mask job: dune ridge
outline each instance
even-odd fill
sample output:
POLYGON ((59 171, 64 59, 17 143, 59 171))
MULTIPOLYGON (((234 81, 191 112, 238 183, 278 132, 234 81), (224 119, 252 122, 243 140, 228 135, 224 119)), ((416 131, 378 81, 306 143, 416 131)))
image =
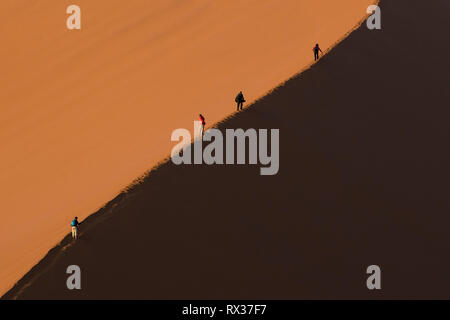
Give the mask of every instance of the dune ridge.
MULTIPOLYGON (((166 164, 170 161, 170 155, 167 155, 146 172, 137 178, 125 188, 119 192, 119 194, 91 215, 87 217, 89 220, 83 222, 83 232, 86 232, 94 227, 96 224, 104 222, 108 216, 113 214, 116 207, 125 201, 129 201, 129 196, 138 185, 150 178, 151 173, 157 170, 162 166, 166 164), (104 215, 105 219, 99 219, 98 215, 104 215), (84 222, 89 222, 87 229, 84 222)), ((56 260, 69 248, 75 243, 67 241, 67 235, 63 240, 51 249, 25 276, 22 280, 14 285, 20 289, 10 298, 15 300, 44 273, 50 270, 56 260), (50 259, 54 263, 47 263, 50 259), (43 263, 45 267, 41 267, 43 263)), ((271 89, 251 103, 244 111, 253 107, 266 96, 272 94, 281 88, 289 81, 295 78, 305 71, 311 68, 316 62, 312 62, 296 73, 290 78, 282 82, 275 87, 271 89)), ((330 47, 322 50, 325 55, 364 23, 367 18, 367 14, 350 30, 330 47)), ((239 116, 240 113, 234 112, 207 128, 213 128, 222 127, 228 121, 239 116)), ((376 0, 374 4, 378 5, 380 0, 376 0)))
POLYGON ((369 0, 348 0, 344 9, 336 1, 284 1, 282 7, 276 0, 258 1, 154 0, 150 2, 142 0, 76 1, 82 10, 82 31, 68 31, 65 26, 65 9, 72 1, 45 1, 5 0, 0 5, 1 19, 0 24, 4 45, 0 50, 3 72, 0 94, 2 115, 0 130, 0 185, 4 198, 0 228, 0 292, 4 292, 67 233, 67 222, 77 215, 82 219, 99 208, 133 180, 166 155, 171 146, 169 139, 172 130, 179 127, 189 127, 200 111, 206 115, 208 124, 217 122, 234 110, 234 96, 241 88, 250 103, 311 61, 311 44, 319 41, 323 47, 328 47, 346 32, 364 15, 369 0))
POLYGON ((450 138, 448 102, 450 98, 446 85, 450 44, 444 40, 449 7, 445 0, 432 2, 399 0, 381 2, 383 26, 381 31, 370 31, 362 25, 319 62, 287 82, 243 112, 216 125, 221 130, 228 128, 280 128, 280 170, 277 176, 261 177, 256 166, 176 166, 167 161, 127 192, 120 195, 101 210, 87 218, 80 239, 64 251, 59 250, 71 242, 69 235, 6 294, 3 299, 361 299, 448 299, 449 237, 447 228, 450 205, 447 194, 450 152, 445 146, 450 138), (74 262, 82 267, 83 291, 70 291, 65 288, 65 268, 74 262), (366 267, 378 264, 382 271, 382 291, 371 291, 366 288, 366 267))

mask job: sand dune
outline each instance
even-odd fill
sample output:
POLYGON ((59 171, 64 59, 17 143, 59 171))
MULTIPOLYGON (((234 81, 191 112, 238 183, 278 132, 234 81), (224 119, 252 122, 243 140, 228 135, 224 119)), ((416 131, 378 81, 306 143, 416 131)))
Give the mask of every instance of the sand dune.
POLYGON ((450 46, 445 37, 449 8, 445 0, 427 1, 382 1, 383 31, 370 31, 363 26, 354 32, 317 64, 259 101, 246 111, 221 123, 218 128, 280 128, 280 173, 271 177, 260 176, 257 166, 176 166, 169 162, 152 172, 145 181, 127 193, 123 193, 85 221, 80 239, 74 244, 67 237, 22 279, 4 298, 205 298, 257 299, 332 298, 448 298, 449 240, 448 230, 449 217, 448 182, 450 178, 448 142, 450 137, 448 103, 450 96, 447 86, 450 46), (65 267, 77 263, 82 269, 83 291, 70 291, 65 288, 65 267), (365 286, 367 265, 379 264, 383 271, 381 292, 369 292, 365 286))
POLYGON ((59 0, 28 1, 24 0, 3 0, 0 4, 0 26, 2 41, 0 52, 2 75, 0 86, 1 115, 0 122, 0 185, 2 197, 0 232, 0 292, 4 292, 67 233, 68 221, 77 215, 82 219, 99 208, 133 180, 167 155, 171 149, 170 134, 174 128, 190 128, 199 111, 206 116, 208 124, 214 123, 234 111, 234 96, 241 88, 251 102, 311 62, 311 47, 317 41, 325 48, 329 47, 364 16, 369 0, 324 1, 302 0, 235 0, 231 1, 189 0, 79 0, 75 1, 59 0), (66 30, 66 7, 74 2, 82 8, 82 28, 79 32, 66 30))

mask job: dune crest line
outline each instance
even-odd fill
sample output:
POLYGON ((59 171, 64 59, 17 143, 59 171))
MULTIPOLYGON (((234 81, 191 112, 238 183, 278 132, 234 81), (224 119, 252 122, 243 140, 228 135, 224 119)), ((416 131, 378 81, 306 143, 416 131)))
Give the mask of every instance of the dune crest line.
POLYGON ((236 91, 245 89, 247 102, 258 101, 277 84, 291 77, 301 67, 312 62, 311 46, 318 40, 324 48, 330 46, 360 19, 371 0, 348 0, 344 9, 337 1, 320 2, 305 0, 286 0, 281 7, 277 0, 266 1, 256 6, 254 1, 182 1, 100 0, 82 4, 82 30, 70 31, 65 27, 66 3, 51 0, 47 5, 27 6, 27 0, 18 0, 9 6, 0 4, 0 11, 6 15, 14 9, 7 19, 3 19, 5 33, 3 55, 8 64, 4 66, 4 73, 9 75, 1 83, 2 116, 3 122, 0 128, 0 144, 3 156, 0 160, 0 185, 4 196, 2 223, 0 227, 0 292, 4 293, 35 264, 67 233, 67 222, 77 215, 83 220, 122 190, 134 179, 165 157, 170 149, 170 132, 176 127, 185 127, 200 111, 207 116, 209 123, 217 123, 230 116, 236 91), (321 18, 319 23, 309 13, 317 13, 321 18), (235 39, 243 39, 237 47, 235 39), (320 34, 319 40, 312 30, 320 34))

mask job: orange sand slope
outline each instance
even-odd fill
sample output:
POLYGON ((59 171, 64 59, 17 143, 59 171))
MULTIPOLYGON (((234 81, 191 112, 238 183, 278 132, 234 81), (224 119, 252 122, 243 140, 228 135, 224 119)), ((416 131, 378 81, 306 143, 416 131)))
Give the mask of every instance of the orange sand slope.
POLYGON ((293 78, 240 113, 228 118, 216 126, 223 132, 229 128, 278 128, 280 132, 280 170, 276 176, 260 176, 258 165, 176 165, 169 161, 151 172, 142 182, 118 196, 82 222, 78 241, 72 241, 69 234, 0 299, 245 299, 256 300, 279 299, 449 299, 450 267, 450 199, 448 195, 450 176, 450 142, 448 72, 450 68, 450 42, 445 40, 450 7, 448 0, 422 1, 381 1, 382 30, 369 30, 363 24, 318 63, 293 78), (66 268, 73 263, 81 267, 81 290, 68 290, 66 268), (381 290, 368 290, 366 269, 373 263, 381 267, 381 290))
POLYGON ((67 233, 70 219, 77 215, 82 219, 115 195, 132 180, 169 153, 171 147, 170 134, 177 127, 191 128, 199 112, 204 114, 209 125, 234 111, 234 97, 237 91, 242 90, 250 103, 312 61, 312 45, 318 41, 324 49, 329 47, 355 25, 365 14, 371 0, 322 1, 310 0, 126 0, 76 0, 82 11, 82 30, 69 31, 66 27, 66 7, 75 1, 57 0, 30 1, 22 0, 3 0, 0 4, 0 26, 2 42, 0 53, 2 76, 0 86, 1 115, 0 136, 0 183, 2 198, 0 233, 0 293, 4 292, 67 233))

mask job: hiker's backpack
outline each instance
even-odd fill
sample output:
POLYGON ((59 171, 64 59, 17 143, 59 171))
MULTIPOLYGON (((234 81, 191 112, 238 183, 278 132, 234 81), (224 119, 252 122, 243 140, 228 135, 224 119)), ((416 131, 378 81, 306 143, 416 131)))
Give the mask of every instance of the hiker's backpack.
POLYGON ((74 220, 76 219, 72 220, 71 225, 72 227, 76 226, 76 220, 74 220))

